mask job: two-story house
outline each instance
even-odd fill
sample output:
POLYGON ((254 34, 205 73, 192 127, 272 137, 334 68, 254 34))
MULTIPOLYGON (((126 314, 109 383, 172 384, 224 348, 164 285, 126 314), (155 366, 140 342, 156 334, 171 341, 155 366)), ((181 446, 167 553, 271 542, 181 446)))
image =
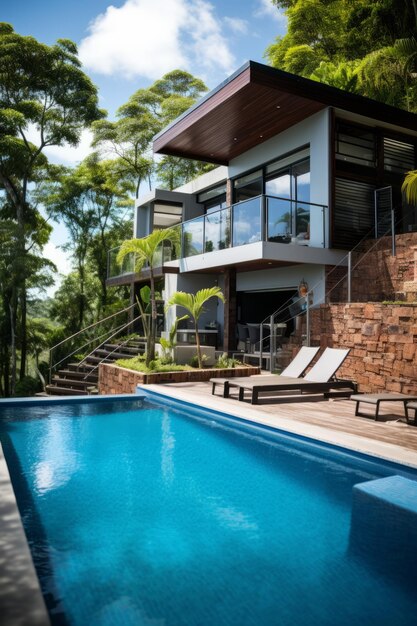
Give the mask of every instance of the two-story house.
MULTIPOLYGON (((403 202, 401 187, 405 172, 416 168, 417 115, 347 92, 250 61, 192 107, 154 138, 154 151, 158 153, 208 161, 219 167, 174 191, 157 189, 137 201, 133 236, 142 238, 155 228, 177 225, 181 231, 181 251, 173 261, 166 250, 159 271, 166 300, 176 290, 194 292, 203 287, 219 285, 225 294, 226 304, 211 301, 201 326, 215 321, 219 331, 218 345, 228 351, 235 349, 237 322, 258 323, 297 295, 300 283, 307 283, 312 292, 312 305, 324 302, 326 295, 326 274, 330 266, 346 263, 346 255, 362 238, 382 235, 390 225, 391 205, 394 209, 397 232, 417 230, 417 213, 403 202)), ((115 268, 109 277, 109 284, 131 283, 133 287, 146 280, 146 269, 140 276, 115 268)), ((174 311, 166 318, 166 328, 170 327, 174 311)))

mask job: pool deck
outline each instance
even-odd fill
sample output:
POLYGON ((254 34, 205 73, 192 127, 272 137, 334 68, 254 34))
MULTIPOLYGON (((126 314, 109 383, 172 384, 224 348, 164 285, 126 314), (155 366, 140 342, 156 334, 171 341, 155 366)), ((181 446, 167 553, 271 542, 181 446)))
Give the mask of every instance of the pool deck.
POLYGON ((386 460, 417 468, 417 427, 406 423, 401 403, 395 402, 391 403, 387 402, 381 405, 379 420, 375 421, 370 413, 370 418, 355 416, 355 403, 351 400, 338 398, 326 400, 320 395, 298 395, 275 398, 261 398, 258 405, 251 405, 248 401, 240 402, 234 397, 224 398, 219 395, 212 395, 210 382, 199 383, 179 383, 147 385, 142 388, 201 406, 212 409, 288 432, 346 448, 386 460))

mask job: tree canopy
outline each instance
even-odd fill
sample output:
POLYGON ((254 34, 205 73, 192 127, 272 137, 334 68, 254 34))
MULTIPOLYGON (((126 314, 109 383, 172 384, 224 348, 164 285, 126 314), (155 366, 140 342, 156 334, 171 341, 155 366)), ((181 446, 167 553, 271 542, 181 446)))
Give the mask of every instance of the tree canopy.
POLYGON ((16 384, 17 349, 20 348, 20 379, 25 376, 27 347, 27 302, 28 288, 45 284, 49 264, 42 259, 42 249, 48 240, 50 228, 39 213, 33 193, 40 181, 48 176, 48 161, 44 154, 45 147, 78 144, 82 129, 105 115, 98 107, 97 89, 82 70, 75 44, 68 40, 60 40, 53 46, 44 45, 33 38, 17 34, 11 25, 0 22, 0 188, 3 192, 0 198, 2 235, 6 238, 5 249, 13 249, 13 260, 0 257, 0 274, 7 278, 7 285, 3 286, 1 302, 7 343, 12 348, 4 348, 2 358, 12 363, 3 367, 4 393, 13 392, 16 384))
POLYGON ((288 32, 266 48, 266 57, 274 67, 323 82, 340 88, 359 93, 408 110, 417 110, 416 70, 417 52, 416 32, 417 16, 417 4, 416 0, 338 0, 271 0, 277 7, 285 10, 288 20, 288 32))
POLYGON ((167 156, 156 162, 152 152, 152 139, 164 127, 190 107, 208 89, 201 80, 182 70, 174 70, 153 83, 150 87, 137 90, 116 112, 117 121, 100 120, 93 123, 94 137, 93 145, 100 150, 102 154, 118 159, 120 164, 120 171, 135 183, 137 198, 142 183, 147 180, 150 188, 152 179, 155 175, 162 185, 171 189, 193 178, 200 173, 212 167, 201 163, 167 156))

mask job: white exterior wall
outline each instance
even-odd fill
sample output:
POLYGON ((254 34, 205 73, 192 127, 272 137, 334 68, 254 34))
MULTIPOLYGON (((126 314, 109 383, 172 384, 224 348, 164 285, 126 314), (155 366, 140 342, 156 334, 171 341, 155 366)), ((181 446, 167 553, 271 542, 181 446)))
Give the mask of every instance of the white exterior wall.
POLYGON ((236 284, 237 291, 254 291, 273 290, 298 289, 298 286, 303 278, 307 283, 310 290, 313 290, 312 299, 312 305, 314 306, 324 302, 325 294, 325 271, 323 266, 305 265, 296 265, 283 268, 273 268, 269 270, 255 271, 241 273, 237 273, 236 284))
MULTIPOLYGON (((228 178, 234 178, 267 163, 309 144, 310 148, 310 202, 329 206, 329 191, 330 113, 328 108, 315 114, 267 141, 257 146, 232 160, 229 164, 228 171, 228 178)), ((310 239, 310 246, 320 246, 323 239, 321 209, 311 208, 310 239)), ((326 210, 326 225, 325 242, 329 242, 328 227, 329 229, 328 210, 326 210)))

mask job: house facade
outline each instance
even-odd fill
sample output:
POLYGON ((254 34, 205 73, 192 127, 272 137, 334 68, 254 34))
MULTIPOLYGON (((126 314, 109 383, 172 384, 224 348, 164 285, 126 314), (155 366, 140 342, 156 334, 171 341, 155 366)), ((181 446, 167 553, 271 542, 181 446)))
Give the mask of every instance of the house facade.
MULTIPOLYGON (((299 302, 300 286, 308 286, 310 306, 317 306, 326 300, 328 289, 326 277, 330 267, 347 265, 347 253, 364 237, 373 238, 386 234, 394 218, 396 232, 417 231, 417 213, 402 200, 401 187, 405 172, 416 168, 417 115, 253 62, 248 62, 154 138, 154 152, 207 161, 217 165, 215 169, 174 191, 157 189, 138 200, 135 211, 134 237, 144 237, 155 228, 177 226, 181 234, 181 250, 163 249, 158 273, 165 300, 176 290, 192 292, 217 284, 224 291, 226 304, 211 300, 201 321, 202 329, 213 333, 217 347, 230 352, 236 348, 238 323, 261 324, 279 309, 275 321, 286 324, 288 333, 292 332, 299 302)), ((138 276, 129 268, 117 268, 110 263, 109 284, 132 283, 132 293, 147 277, 146 269, 138 276)), ((169 329, 176 311, 169 311, 165 320, 165 329, 169 329)))

